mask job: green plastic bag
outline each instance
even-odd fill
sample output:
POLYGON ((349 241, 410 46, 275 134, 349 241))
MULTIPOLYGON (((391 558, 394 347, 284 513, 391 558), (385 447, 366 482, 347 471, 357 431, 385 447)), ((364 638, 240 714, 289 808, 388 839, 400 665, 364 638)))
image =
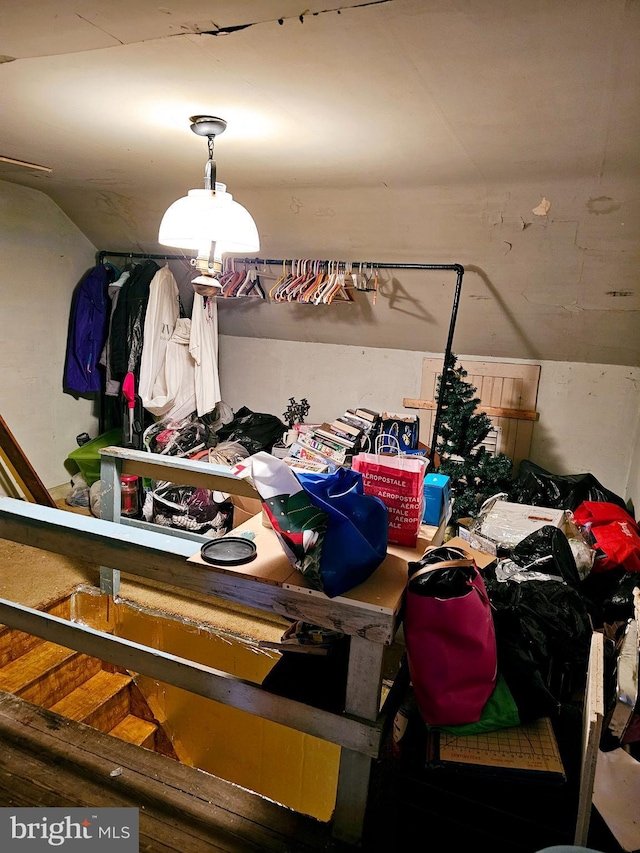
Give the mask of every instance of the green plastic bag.
POLYGON ((520 725, 520 719, 517 707, 507 684, 502 675, 498 673, 496 685, 485 705, 479 720, 473 723, 455 726, 447 726, 429 727, 436 730, 462 736, 478 734, 520 725))

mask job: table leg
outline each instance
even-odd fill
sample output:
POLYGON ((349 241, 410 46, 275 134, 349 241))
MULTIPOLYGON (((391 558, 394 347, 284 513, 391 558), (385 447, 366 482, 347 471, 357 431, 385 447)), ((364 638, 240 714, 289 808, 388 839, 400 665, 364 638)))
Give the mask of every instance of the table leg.
MULTIPOLYGON (((122 466, 122 461, 107 457, 101 457, 101 479, 103 491, 100 503, 100 514, 102 519, 120 524, 121 492, 121 483, 120 478, 122 466)), ((118 594, 120 585, 120 571, 100 565, 100 588, 102 593, 114 596, 118 594)))
MULTIPOLYGON (((332 829, 335 838, 349 844, 356 844, 361 840, 368 797, 372 759, 362 754, 343 748, 341 754, 336 801, 332 829)), ((352 635, 350 642, 350 653, 348 669, 345 712, 373 721, 379 717, 384 646, 352 635)))

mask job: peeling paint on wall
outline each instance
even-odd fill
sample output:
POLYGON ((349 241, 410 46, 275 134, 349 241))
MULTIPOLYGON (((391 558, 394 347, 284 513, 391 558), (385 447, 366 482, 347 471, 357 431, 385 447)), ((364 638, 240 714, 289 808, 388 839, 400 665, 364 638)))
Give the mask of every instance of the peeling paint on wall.
POLYGON ((612 198, 607 196, 602 196, 589 199, 586 206, 589 213, 597 215, 608 214, 618 210, 621 208, 621 203, 617 202, 612 198))
POLYGON ((550 210, 551 204, 544 196, 538 206, 531 210, 533 214, 539 216, 546 216, 550 210))

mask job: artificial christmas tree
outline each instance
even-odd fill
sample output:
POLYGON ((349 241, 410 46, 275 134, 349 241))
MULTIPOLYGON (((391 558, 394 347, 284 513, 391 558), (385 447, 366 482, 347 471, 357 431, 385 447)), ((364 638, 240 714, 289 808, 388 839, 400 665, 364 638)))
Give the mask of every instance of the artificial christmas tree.
POLYGON ((440 456, 439 473, 449 476, 454 503, 451 522, 456 522, 459 518, 476 517, 484 500, 499 492, 508 492, 512 485, 512 460, 504 454, 491 455, 482 444, 492 429, 491 419, 484 413, 476 411, 480 400, 475 395, 477 389, 465 380, 468 374, 459 363, 456 355, 451 353, 438 380, 438 398, 441 402, 441 411, 438 434, 435 438, 437 452, 440 456))

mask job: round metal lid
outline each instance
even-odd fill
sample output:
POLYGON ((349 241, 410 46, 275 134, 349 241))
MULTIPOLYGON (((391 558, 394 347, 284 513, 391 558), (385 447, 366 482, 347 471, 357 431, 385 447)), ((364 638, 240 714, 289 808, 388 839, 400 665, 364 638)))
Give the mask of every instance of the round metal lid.
POLYGON ((201 548, 201 557, 205 562, 223 567, 240 565, 250 562, 257 557, 257 549, 255 543, 247 538, 241 537, 225 536, 203 544, 201 548))

